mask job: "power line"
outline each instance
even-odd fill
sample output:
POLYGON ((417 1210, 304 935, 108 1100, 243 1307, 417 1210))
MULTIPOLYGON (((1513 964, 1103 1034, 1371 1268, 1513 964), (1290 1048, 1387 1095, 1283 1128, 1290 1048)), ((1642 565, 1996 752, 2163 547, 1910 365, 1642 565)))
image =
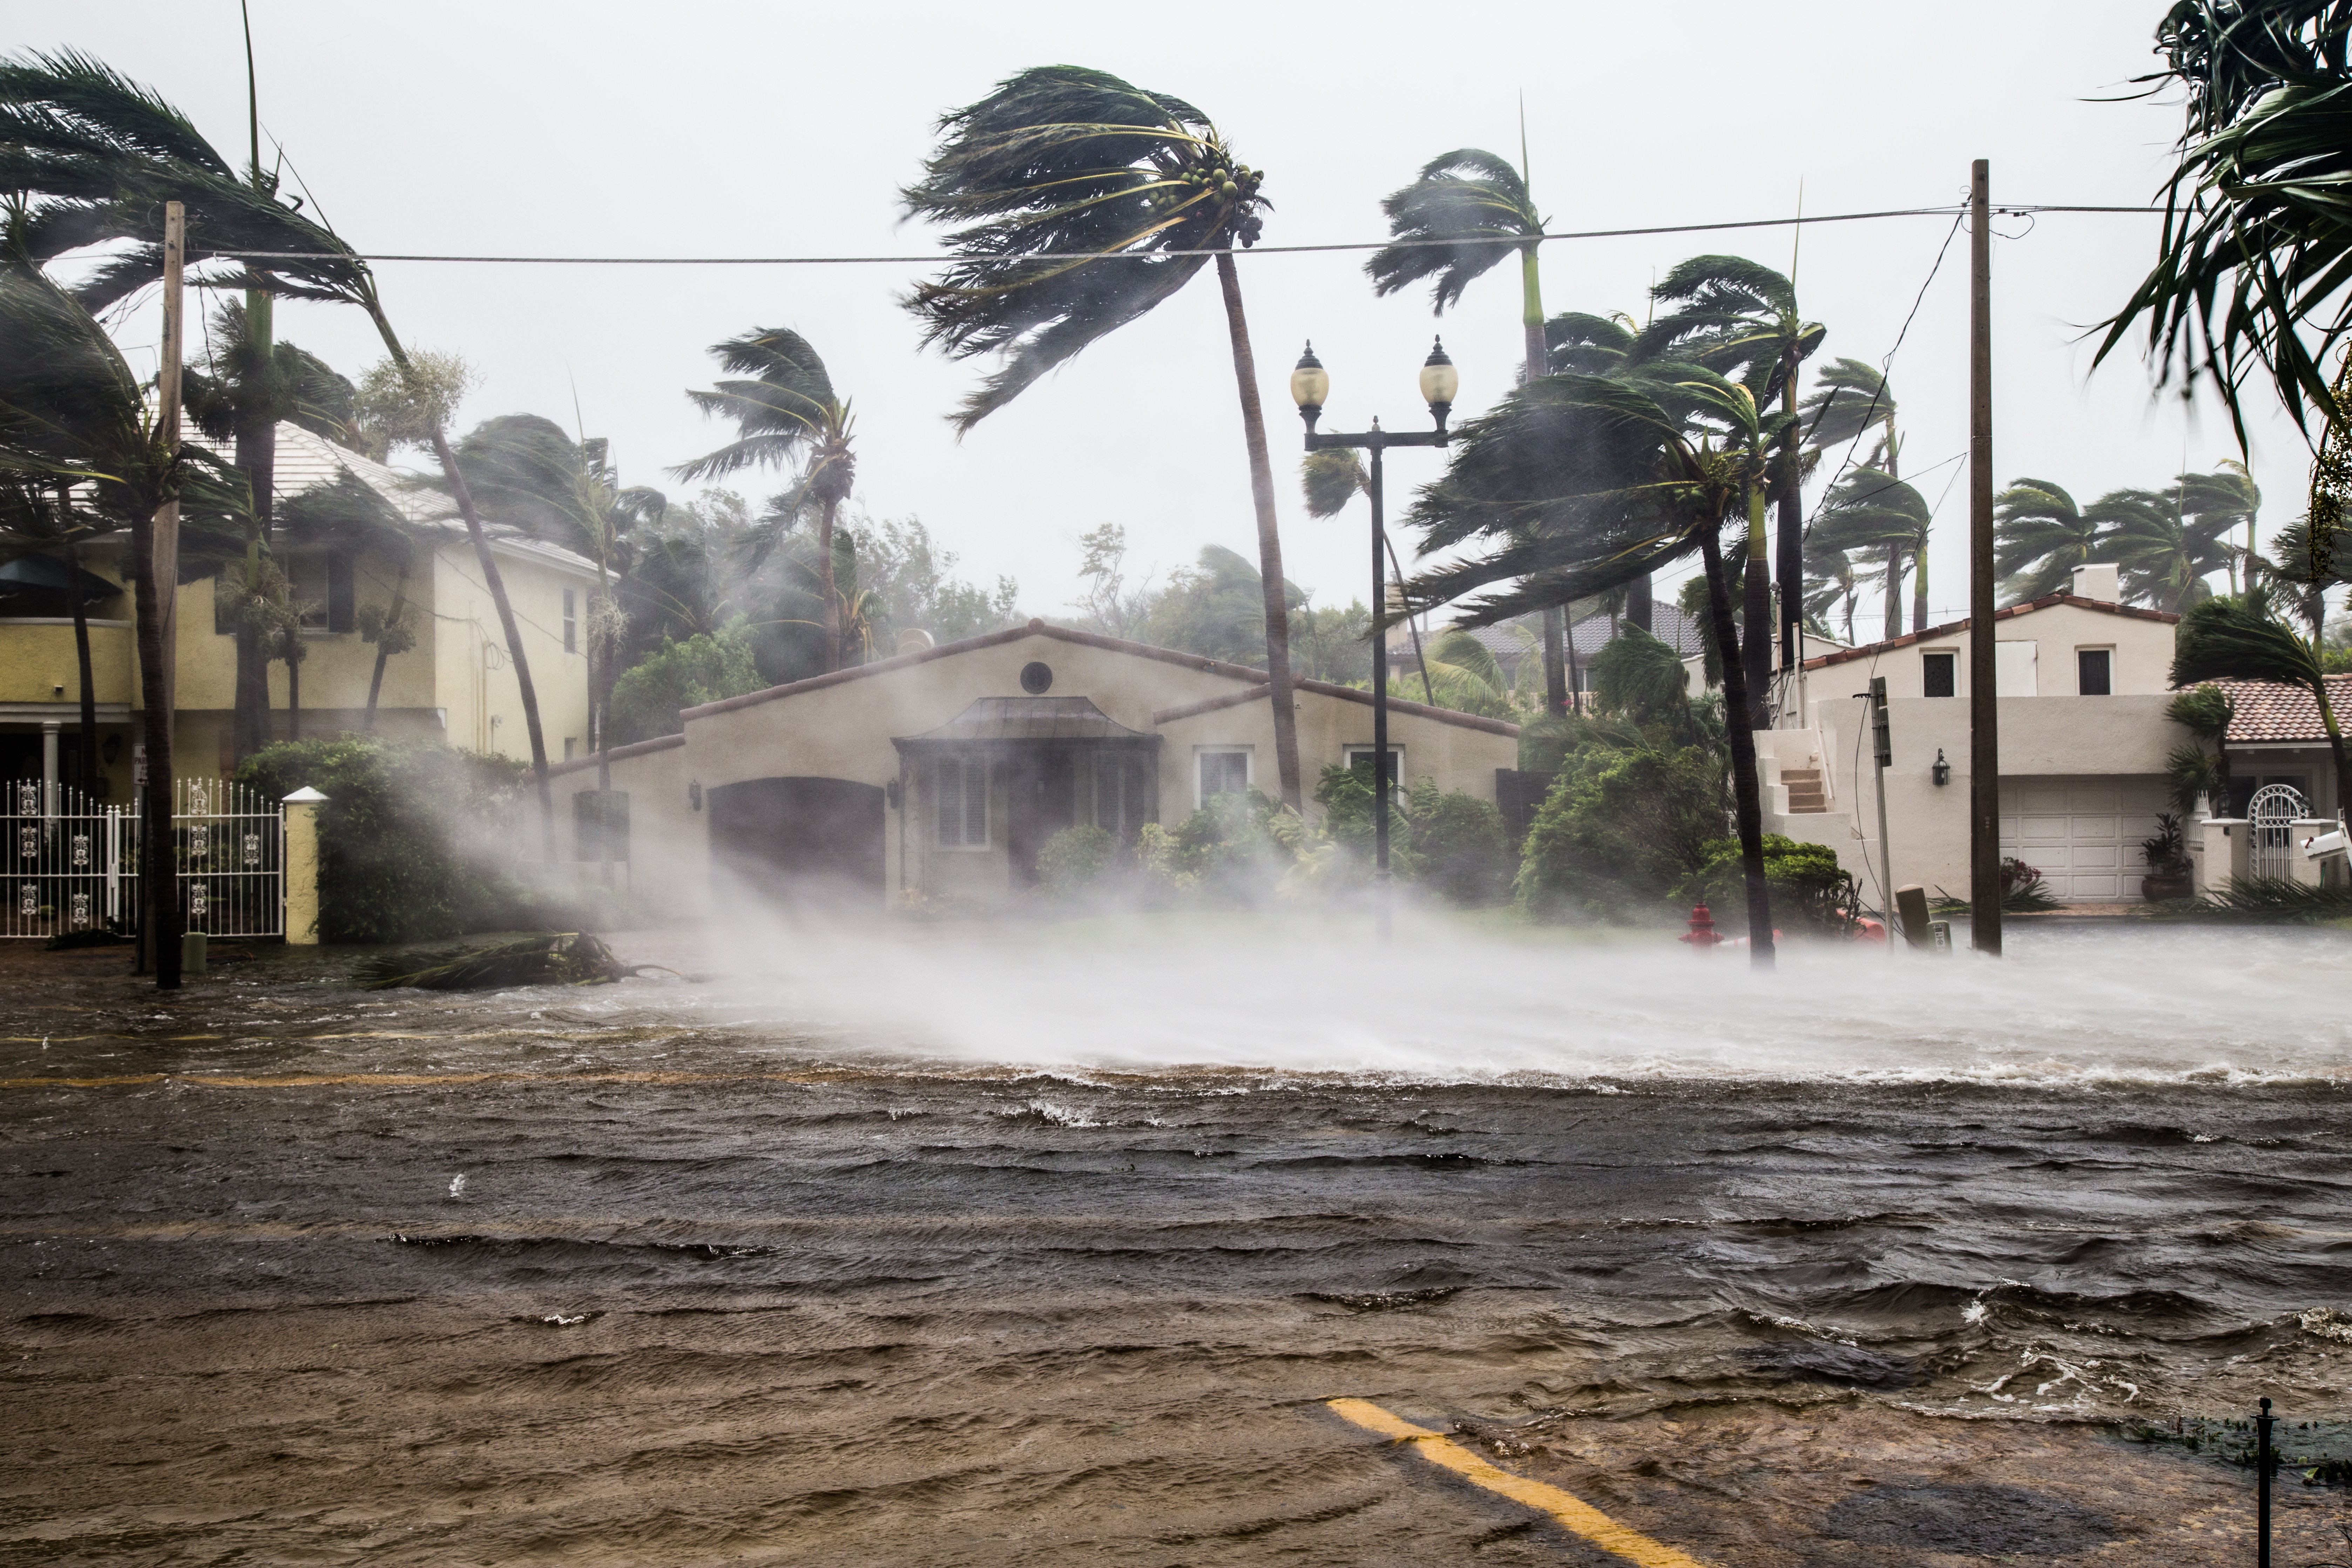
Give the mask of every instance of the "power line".
MULTIPOLYGON (((1927 216, 1956 216, 1967 209, 1948 205, 1789 217, 1544 233, 1538 237, 1512 236, 1255 247, 1246 250, 1201 248, 1036 254, 1017 258, 1024 261, 1092 261, 1324 253, 1484 244, 1516 247, 1532 238, 1563 241, 1800 226, 1927 216)), ((742 257, 591 257, 268 251, 224 249, 205 252, 207 258, 244 260, 319 260, 539 265, 711 266, 936 265, 961 259, 949 253, 906 255, 742 257)), ((2024 205, 1996 207, 1996 216, 2031 216, 2042 213, 2133 214, 2161 216, 2161 207, 2074 205, 2024 205)))

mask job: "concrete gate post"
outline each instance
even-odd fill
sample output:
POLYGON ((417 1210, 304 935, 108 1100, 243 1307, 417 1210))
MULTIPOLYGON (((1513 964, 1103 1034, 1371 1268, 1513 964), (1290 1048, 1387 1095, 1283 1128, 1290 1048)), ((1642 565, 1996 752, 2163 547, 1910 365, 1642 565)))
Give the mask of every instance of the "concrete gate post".
POLYGON ((318 810, 330 798, 308 785, 285 797, 283 887, 285 942, 289 945, 317 945, 320 939, 319 934, 320 860, 318 832, 318 810))

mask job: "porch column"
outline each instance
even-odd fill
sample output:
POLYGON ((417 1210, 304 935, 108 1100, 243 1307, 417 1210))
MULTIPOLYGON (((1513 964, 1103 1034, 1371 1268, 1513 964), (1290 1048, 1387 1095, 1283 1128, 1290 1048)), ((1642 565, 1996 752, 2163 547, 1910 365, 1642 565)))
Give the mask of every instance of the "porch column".
POLYGON ((42 723, 42 752, 43 783, 42 814, 46 816, 58 815, 61 803, 58 796, 60 733, 62 721, 44 720, 42 723))

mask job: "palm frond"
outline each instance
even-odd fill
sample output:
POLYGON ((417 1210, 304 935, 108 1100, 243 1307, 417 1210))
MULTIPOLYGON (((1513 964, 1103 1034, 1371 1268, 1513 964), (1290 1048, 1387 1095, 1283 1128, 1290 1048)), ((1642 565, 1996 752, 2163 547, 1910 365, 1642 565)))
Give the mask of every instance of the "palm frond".
POLYGON ((1539 236, 1543 225, 1519 172, 1507 160, 1479 149, 1464 148, 1442 155, 1423 166, 1414 183, 1390 195, 1381 203, 1392 239, 1414 242, 1378 249, 1364 265, 1377 295, 1384 297, 1426 279, 1432 283, 1434 312, 1440 314, 1458 301, 1466 286, 1508 255, 1514 247, 1499 241, 1539 236))

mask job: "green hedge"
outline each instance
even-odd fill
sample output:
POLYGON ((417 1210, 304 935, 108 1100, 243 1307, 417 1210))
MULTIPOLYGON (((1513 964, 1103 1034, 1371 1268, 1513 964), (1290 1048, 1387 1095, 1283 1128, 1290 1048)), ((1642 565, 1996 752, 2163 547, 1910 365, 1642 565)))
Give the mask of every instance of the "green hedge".
POLYGON ((274 744, 244 761, 236 779, 275 801, 306 785, 329 796, 320 812, 320 938, 327 942, 398 942, 536 925, 546 913, 529 892, 502 873, 529 773, 526 764, 440 746, 362 738, 274 744))

